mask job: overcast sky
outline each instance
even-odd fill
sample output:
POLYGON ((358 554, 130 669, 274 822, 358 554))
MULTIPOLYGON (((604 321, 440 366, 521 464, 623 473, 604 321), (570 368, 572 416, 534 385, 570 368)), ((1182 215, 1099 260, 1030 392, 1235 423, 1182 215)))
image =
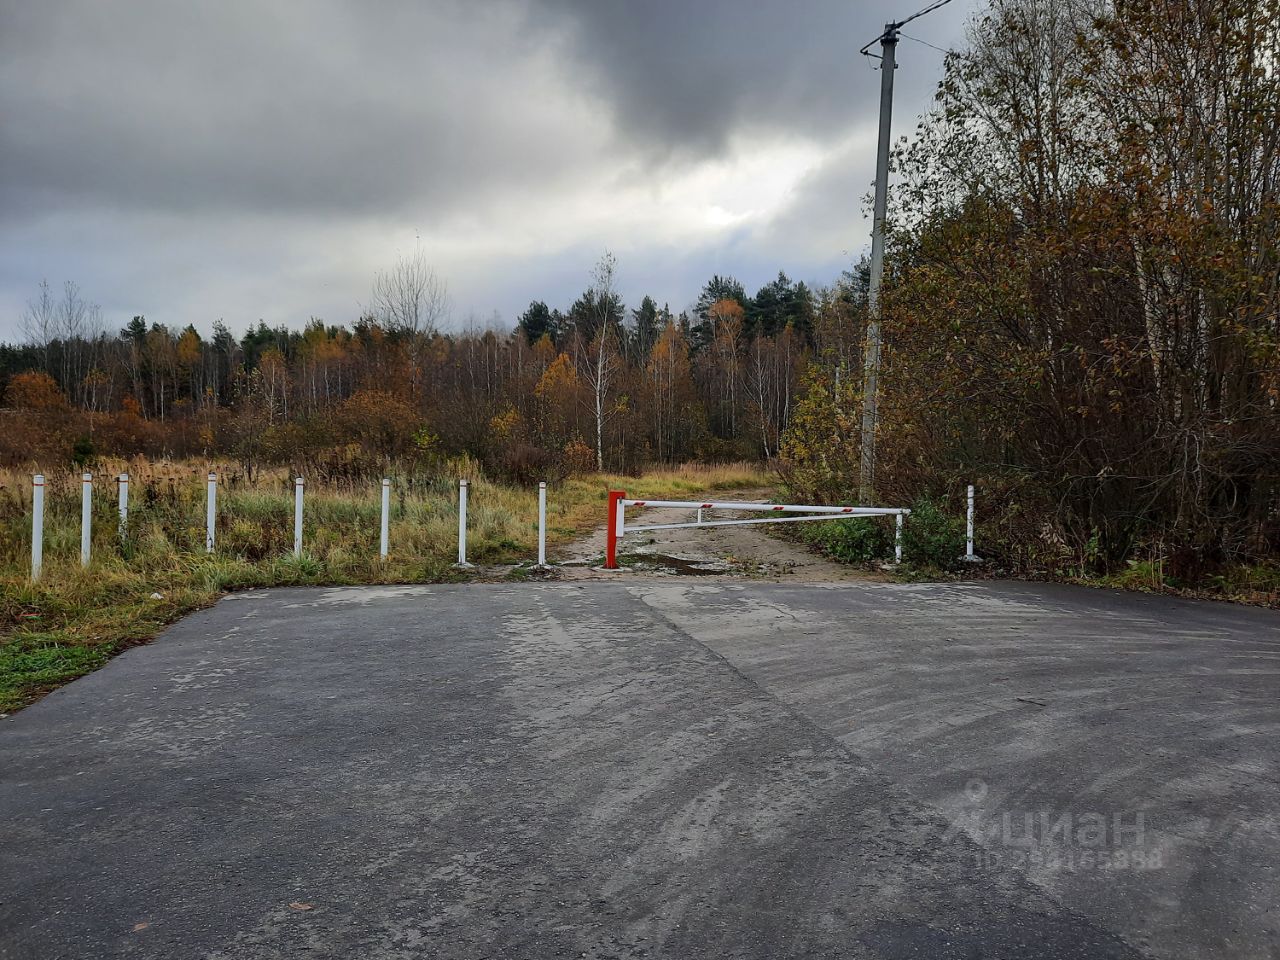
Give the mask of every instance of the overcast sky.
MULTIPOLYGON (((618 255, 620 291, 633 306, 646 292, 682 310, 713 273, 734 274, 752 291, 782 269, 795 279, 827 284, 868 244, 863 202, 873 175, 879 73, 856 51, 890 19, 914 12, 924 0, 364 0, 221 0, 217 3, 126 0, 0 0, 0 340, 16 337, 19 315, 40 281, 76 280, 114 328, 133 316, 206 331, 220 318, 237 333, 258 320, 301 327, 311 316, 349 324, 367 301, 373 275, 419 244, 451 290, 453 326, 492 318, 507 327, 532 298, 564 308, 586 285, 590 268, 606 247, 618 255)), ((940 78, 942 54, 921 42, 902 41, 894 131, 909 134, 940 78)), ((937 48, 958 45, 976 0, 956 0, 906 30, 937 48)))

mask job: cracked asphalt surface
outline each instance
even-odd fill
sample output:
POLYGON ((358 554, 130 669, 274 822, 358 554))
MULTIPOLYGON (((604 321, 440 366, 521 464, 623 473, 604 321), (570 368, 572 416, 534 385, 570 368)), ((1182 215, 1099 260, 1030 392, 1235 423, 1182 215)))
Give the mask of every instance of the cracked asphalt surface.
POLYGON ((1280 955, 1280 769, 1280 617, 1271 611, 1032 584, 777 583, 622 575, 604 581, 278 590, 234 595, 0 724, 0 956, 17 958, 798 957, 936 958, 1269 957, 1280 955))

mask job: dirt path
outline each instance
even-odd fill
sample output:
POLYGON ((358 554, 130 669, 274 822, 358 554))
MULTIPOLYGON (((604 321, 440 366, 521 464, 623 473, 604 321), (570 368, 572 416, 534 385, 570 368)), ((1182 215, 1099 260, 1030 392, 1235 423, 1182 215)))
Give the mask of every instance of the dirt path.
MULTIPOLYGON (((879 575, 832 562, 810 551, 806 546, 767 532, 780 529, 769 524, 653 531, 626 536, 621 544, 620 561, 627 571, 661 576, 742 577, 772 581, 830 582, 886 579, 879 575)), ((605 529, 603 524, 590 535, 569 546, 557 561, 563 579, 596 579, 617 576, 615 572, 600 569, 605 548, 605 529)), ((676 508, 645 508, 629 512, 628 523, 677 523, 695 520, 696 511, 676 508)), ((745 502, 764 501, 773 494, 770 489, 761 488, 716 495, 725 499, 745 502)), ((732 519, 750 515, 717 512, 715 519, 732 519)))

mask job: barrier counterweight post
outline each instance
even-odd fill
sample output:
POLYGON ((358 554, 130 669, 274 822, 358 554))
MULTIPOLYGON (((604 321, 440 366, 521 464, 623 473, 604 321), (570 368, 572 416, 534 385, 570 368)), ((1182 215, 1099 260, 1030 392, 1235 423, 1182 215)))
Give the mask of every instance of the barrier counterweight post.
POLYGON ((91 546, 92 508, 92 474, 87 472, 82 475, 82 503, 81 558, 81 565, 86 567, 90 564, 91 546))
POLYGON ((302 554, 303 528, 303 510, 304 488, 305 481, 303 477, 296 477, 294 492, 294 544, 293 551, 295 558, 300 558, 302 554))
POLYGON ((390 479, 384 478, 381 484, 381 514, 380 537, 380 557, 385 560, 388 556, 389 550, 389 523, 390 491, 391 483, 390 479))
POLYGON ((606 542, 605 569, 617 569, 617 541, 623 532, 619 521, 624 515, 621 501, 625 498, 625 491, 610 491, 608 495, 608 509, 606 542))
POLYGON ((901 563, 902 559, 902 543, 903 521, 903 514, 900 512, 896 514, 895 523, 895 541, 894 550, 896 563, 901 563))
POLYGON ((33 478, 32 550, 31 555, 31 576, 33 581, 39 581, 42 572, 43 540, 45 489, 45 477, 37 473, 33 478))
POLYGON ((974 485, 970 484, 967 488, 967 513, 966 536, 966 559, 972 561, 974 558, 974 485))
POLYGON ((546 507, 547 485, 545 481, 539 483, 538 506, 538 555, 537 566, 546 567, 546 507))
POLYGON ((210 472, 207 477, 206 518, 206 553, 213 553, 215 545, 216 508, 217 492, 217 476, 216 472, 210 472))
POLYGON ((472 566, 466 561, 466 540, 467 518, 468 488, 468 481, 463 479, 459 481, 459 509, 458 532, 458 558, 456 566, 464 568, 472 566))
POLYGON ((118 488, 119 538, 123 541, 127 535, 129 483, 129 474, 121 473, 118 478, 118 488))

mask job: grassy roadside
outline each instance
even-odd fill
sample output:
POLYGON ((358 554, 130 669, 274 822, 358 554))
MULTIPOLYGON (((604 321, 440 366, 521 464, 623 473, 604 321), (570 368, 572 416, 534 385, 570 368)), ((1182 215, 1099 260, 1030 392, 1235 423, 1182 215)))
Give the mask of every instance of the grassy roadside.
MULTIPOLYGON (((1068 583, 1100 589, 1112 589, 1280 608, 1280 566, 1273 562, 1227 565, 1195 582, 1181 582, 1169 575, 1162 560, 1132 560, 1121 571, 1107 575, 1092 574, 1064 565, 1052 570, 1010 569, 991 559, 972 567, 959 560, 964 550, 964 523, 961 517, 948 514, 936 504, 917 500, 903 533, 904 563, 893 575, 907 581, 948 579, 997 578, 1068 583)), ((829 560, 872 569, 891 559, 893 542, 889 525, 861 518, 775 528, 772 534, 806 545, 829 560)), ((982 531, 979 527, 977 543, 982 543, 982 531)))
MULTIPOLYGON (((1265 562, 1253 564, 1233 564, 1203 578, 1201 582, 1190 584, 1180 582, 1164 573, 1162 562, 1133 560, 1121 572, 1109 575, 1077 575, 1060 578, 1067 582, 1102 589, 1114 589, 1196 599, 1214 600, 1280 609, 1280 564, 1265 562)), ((1053 579, 1047 577, 1027 577, 1023 579, 1053 579)))
MULTIPOLYGON (((94 486, 93 561, 86 570, 79 566, 80 500, 78 474, 48 478, 43 578, 30 582, 30 474, 0 474, 0 712, 9 712, 98 667, 123 650, 153 638, 164 626, 234 590, 270 586, 441 582, 460 578, 450 565, 457 555, 456 477, 470 477, 468 556, 479 563, 499 563, 531 558, 536 548, 537 490, 485 481, 473 464, 457 463, 433 478, 393 483, 389 559, 378 559, 379 494, 377 484, 309 484, 305 495, 303 556, 292 557, 292 481, 284 470, 268 471, 248 483, 230 467, 218 470, 226 479, 219 493, 218 549, 212 556, 204 552, 204 478, 208 463, 104 463, 94 472, 105 479, 127 469, 131 477, 129 524, 124 540, 119 538, 114 483, 102 479, 94 486)), ((631 477, 603 474, 573 478, 552 486, 548 498, 548 543, 554 549, 602 523, 607 490, 621 487, 636 496, 654 498, 768 484, 771 479, 753 464, 713 466, 690 465, 631 477)))

